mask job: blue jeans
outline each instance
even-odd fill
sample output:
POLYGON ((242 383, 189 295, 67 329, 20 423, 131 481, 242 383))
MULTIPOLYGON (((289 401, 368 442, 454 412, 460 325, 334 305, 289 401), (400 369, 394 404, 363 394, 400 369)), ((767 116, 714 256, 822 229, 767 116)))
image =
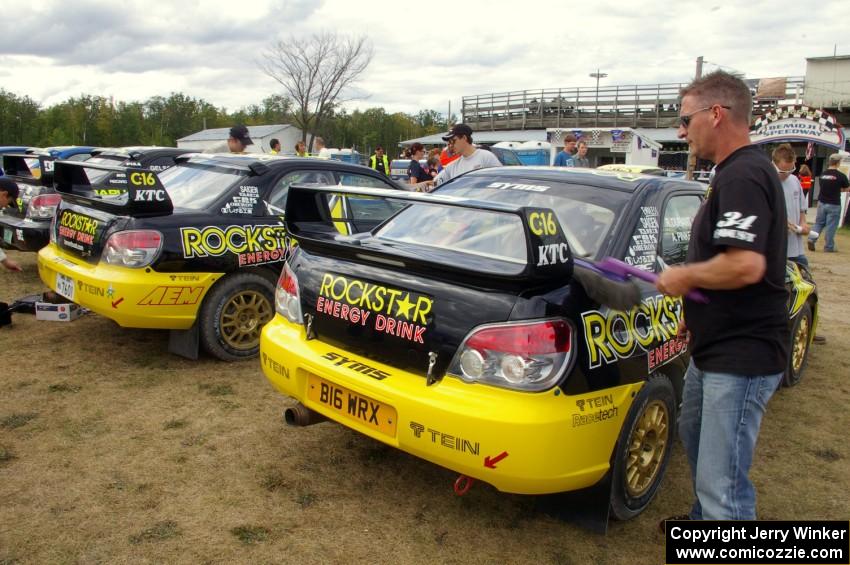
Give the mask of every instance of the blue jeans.
POLYGON ((809 267, 809 263, 807 258, 805 254, 794 257, 788 257, 787 259, 794 262, 807 268, 809 267))
MULTIPOLYGON (((834 237, 839 223, 841 210, 840 205, 820 203, 818 205, 815 226, 811 229, 825 236, 825 240, 824 251, 834 251, 834 237)), ((808 237, 810 241, 817 241, 817 238, 808 237)))
POLYGON ((723 373, 699 371, 692 359, 686 373, 681 410, 678 421, 680 437, 684 445, 691 471, 696 500, 690 513, 691 520, 755 520, 755 490, 748 476, 762 419, 768 402, 780 382, 782 374, 748 377, 723 373))

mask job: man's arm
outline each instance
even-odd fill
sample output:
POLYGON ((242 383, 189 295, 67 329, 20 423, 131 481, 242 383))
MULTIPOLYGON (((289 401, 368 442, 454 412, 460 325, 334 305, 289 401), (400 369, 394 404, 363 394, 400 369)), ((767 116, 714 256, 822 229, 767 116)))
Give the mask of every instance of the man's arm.
POLYGON ((800 230, 799 235, 806 235, 810 232, 810 228, 807 223, 805 211, 801 211, 800 216, 799 224, 800 230))
POLYGON ((695 288, 726 290, 741 288, 755 283, 762 279, 766 270, 766 259, 764 255, 754 251, 730 247, 707 261, 681 266, 670 267, 660 274, 656 284, 659 291, 672 296, 680 296, 695 288))
POLYGON ((7 269, 11 271, 15 271, 19 272, 23 270, 18 263, 8 258, 4 250, 0 247, 0 263, 7 269))

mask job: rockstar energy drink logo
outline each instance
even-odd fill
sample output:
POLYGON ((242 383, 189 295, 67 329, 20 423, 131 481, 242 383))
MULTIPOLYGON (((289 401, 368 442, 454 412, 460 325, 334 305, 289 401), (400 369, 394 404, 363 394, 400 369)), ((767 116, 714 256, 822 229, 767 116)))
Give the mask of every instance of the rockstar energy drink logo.
POLYGON ((64 210, 59 220, 59 226, 87 234, 92 236, 95 235, 99 222, 95 219, 66 210, 64 210))
POLYGON ((658 295, 646 300, 628 312, 612 310, 604 312, 598 311, 589 311, 582 315, 585 333, 585 339, 588 350, 590 368, 595 368, 630 356, 638 349, 647 354, 655 343, 672 340, 677 336, 678 325, 682 315, 682 301, 680 297, 674 297, 658 295))
POLYGON ((65 244, 80 250, 84 249, 80 244, 93 245, 99 223, 98 220, 66 210, 64 210, 59 218, 57 231, 58 235, 62 237, 65 244))
POLYGON ((235 225, 227 227, 209 226, 202 228, 188 227, 180 228, 184 258, 219 256, 229 253, 237 254, 240 266, 284 260, 289 241, 285 227, 281 225, 235 225))
POLYGON ((350 323, 370 327, 377 331, 418 343, 424 343, 423 337, 432 318, 430 314, 433 306, 433 300, 427 296, 329 273, 324 273, 319 291, 316 308, 318 313, 344 319, 350 323))

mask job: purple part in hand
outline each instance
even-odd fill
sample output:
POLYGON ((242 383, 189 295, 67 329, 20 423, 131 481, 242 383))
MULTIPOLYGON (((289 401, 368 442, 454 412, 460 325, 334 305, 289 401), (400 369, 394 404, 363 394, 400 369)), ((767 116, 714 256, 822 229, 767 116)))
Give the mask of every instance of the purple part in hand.
MULTIPOLYGON (((598 270, 620 277, 631 276, 654 284, 658 278, 656 274, 638 268, 611 257, 607 257, 595 264, 598 270)), ((704 304, 710 302, 704 294, 697 290, 691 290, 686 295, 690 300, 704 304)))

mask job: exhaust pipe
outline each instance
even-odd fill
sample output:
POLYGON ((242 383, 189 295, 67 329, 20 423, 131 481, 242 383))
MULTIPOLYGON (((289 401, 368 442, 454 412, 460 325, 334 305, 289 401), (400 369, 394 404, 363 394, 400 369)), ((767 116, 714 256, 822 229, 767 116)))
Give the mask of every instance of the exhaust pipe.
POLYGON ((299 402, 296 406, 288 407, 284 412, 284 420, 287 425, 301 427, 313 425, 327 420, 328 418, 308 408, 299 402))

